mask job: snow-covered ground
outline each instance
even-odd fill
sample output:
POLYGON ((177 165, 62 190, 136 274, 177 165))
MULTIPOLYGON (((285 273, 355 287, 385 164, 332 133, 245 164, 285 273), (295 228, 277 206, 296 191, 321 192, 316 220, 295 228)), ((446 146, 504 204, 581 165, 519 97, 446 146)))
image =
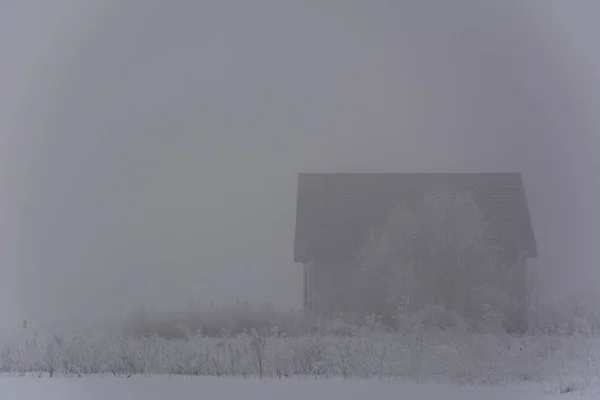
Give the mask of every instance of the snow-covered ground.
POLYGON ((170 376, 134 376, 130 378, 119 378, 95 376, 78 378, 74 377, 62 377, 57 379, 30 377, 6 377, 0 377, 0 398, 7 400, 17 399, 22 400, 38 399, 43 400, 97 399, 107 400, 219 399, 220 400, 236 399, 254 400, 279 399, 294 400, 341 399, 345 400, 362 399, 404 399, 485 400, 504 399, 517 400, 522 399, 533 400, 576 396, 583 399, 600 397, 600 389, 590 388, 568 394, 561 394, 557 387, 529 383, 505 387, 481 385, 477 386, 461 386, 444 383, 419 383, 384 380, 299 379, 294 378, 282 379, 256 379, 170 376))
POLYGON ((512 336, 505 334, 480 334, 466 331, 431 329, 390 333, 372 329, 349 335, 338 335, 327 332, 289 336, 274 334, 260 335, 255 332, 218 337, 190 336, 186 338, 134 337, 118 329, 65 329, 67 328, 14 332, 0 341, 0 399, 61 399, 78 398, 142 399, 184 398, 199 396, 222 399, 235 398, 346 399, 373 397, 378 399, 403 394, 410 399, 428 398, 463 399, 497 398, 530 399, 577 395, 600 398, 600 337, 594 334, 512 336))
POLYGON ((294 377, 399 378, 418 381, 441 380, 469 384, 507 385, 522 382, 565 382, 576 378, 588 385, 600 381, 600 338, 577 335, 568 337, 548 336, 515 336, 434 331, 418 333, 375 334, 359 337, 346 337, 316 334, 309 336, 289 337, 242 335, 220 338, 192 337, 188 339, 134 338, 117 333, 30 334, 0 342, 0 372, 16 374, 41 372, 45 375, 93 375, 97 374, 134 375, 185 375, 231 377, 294 377))

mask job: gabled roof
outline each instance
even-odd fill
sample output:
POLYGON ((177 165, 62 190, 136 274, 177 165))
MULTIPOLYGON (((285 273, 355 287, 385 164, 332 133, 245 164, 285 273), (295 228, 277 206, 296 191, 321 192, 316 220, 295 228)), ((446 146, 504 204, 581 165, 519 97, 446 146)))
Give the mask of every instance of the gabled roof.
POLYGON ((382 227, 394 207, 401 203, 409 205, 421 202, 430 191, 442 186, 472 192, 475 196, 474 200, 481 209, 489 223, 491 234, 497 238, 497 244, 508 254, 522 252, 529 258, 537 258, 537 247, 522 179, 520 173, 317 173, 303 173, 298 176, 297 208, 294 255, 294 262, 307 262, 311 260, 352 258, 358 255, 371 230, 376 230, 382 227))

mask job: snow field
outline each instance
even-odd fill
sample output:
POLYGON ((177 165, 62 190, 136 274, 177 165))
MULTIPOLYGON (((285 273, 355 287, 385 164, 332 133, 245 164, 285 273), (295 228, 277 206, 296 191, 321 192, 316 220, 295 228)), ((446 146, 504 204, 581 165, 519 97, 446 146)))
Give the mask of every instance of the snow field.
POLYGON ((181 375, 277 379, 289 377, 323 377, 350 380, 355 378, 398 379, 420 382, 440 381, 471 385, 482 384, 497 386, 513 385, 525 382, 548 385, 563 386, 564 391, 572 391, 595 386, 600 380, 600 339, 581 335, 561 336, 533 336, 487 335, 450 331, 431 330, 418 333, 374 333, 362 336, 344 336, 320 335, 288 337, 241 334, 233 337, 213 338, 194 336, 184 339, 166 339, 155 336, 136 338, 114 331, 77 331, 58 333, 33 333, 12 338, 3 342, 0 348, 0 372, 11 375, 61 376, 108 375, 119 377, 134 375, 181 375))

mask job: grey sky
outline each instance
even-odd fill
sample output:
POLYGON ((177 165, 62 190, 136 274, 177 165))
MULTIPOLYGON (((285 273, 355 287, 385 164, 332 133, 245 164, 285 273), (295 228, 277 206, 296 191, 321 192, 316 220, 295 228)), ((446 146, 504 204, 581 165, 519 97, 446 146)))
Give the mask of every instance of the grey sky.
POLYGON ((594 1, 573 1, 568 8, 558 2, 482 2, 478 1, 428 2, 342 1, 286 2, 273 0, 208 2, 186 1, 33 1, 4 3, 0 23, 0 156, 0 226, 3 276, 0 286, 3 320, 64 318, 71 315, 115 313, 119 307, 180 305, 190 296, 202 301, 269 300, 282 307, 300 306, 300 270, 292 262, 296 172, 306 171, 357 172, 451 171, 524 171, 543 267, 550 282, 573 286, 593 276, 598 220, 594 205, 600 200, 597 173, 597 107, 600 57, 590 53, 600 32, 589 16, 600 7, 594 1))

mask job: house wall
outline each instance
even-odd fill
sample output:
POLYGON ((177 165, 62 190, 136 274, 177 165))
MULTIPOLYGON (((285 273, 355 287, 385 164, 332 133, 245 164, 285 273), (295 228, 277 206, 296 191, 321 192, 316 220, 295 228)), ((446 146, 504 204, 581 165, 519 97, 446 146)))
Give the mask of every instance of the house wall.
POLYGON ((312 298, 312 293, 313 289, 312 284, 313 262, 303 263, 303 305, 304 309, 313 309, 311 298, 312 298))
MULTIPOLYGON (((323 313, 357 311, 363 309, 369 301, 365 294, 360 291, 358 285, 360 277, 359 266, 356 262, 336 260, 321 261, 308 262, 303 265, 304 289, 304 308, 323 313)), ((528 284, 527 261, 513 262, 506 267, 505 281, 498 283, 515 303, 524 303, 528 297, 528 284)), ((507 310, 506 321, 506 327, 511 330, 519 331, 527 327, 527 318, 526 307, 507 310)))
POLYGON ((304 264, 303 278, 304 280, 304 307, 315 311, 324 313, 349 311, 355 309, 359 302, 364 301, 356 290, 356 279, 358 271, 358 265, 352 262, 335 260, 333 261, 315 261, 304 264))

